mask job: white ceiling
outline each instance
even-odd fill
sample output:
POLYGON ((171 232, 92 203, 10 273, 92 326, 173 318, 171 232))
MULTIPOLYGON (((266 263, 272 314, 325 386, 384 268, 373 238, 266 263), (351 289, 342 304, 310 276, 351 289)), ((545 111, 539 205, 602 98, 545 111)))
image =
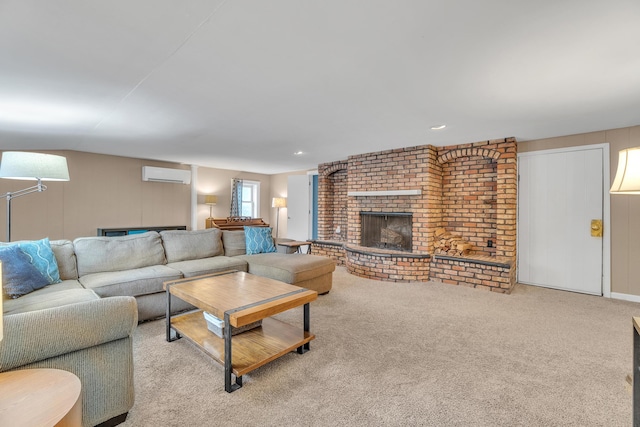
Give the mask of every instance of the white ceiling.
POLYGON ((512 136, 524 140, 640 125, 640 0, 473 0, 113 0, 1 0, 0 5, 0 149, 66 149, 170 161, 219 168, 269 173, 315 168, 318 163, 346 159, 348 155, 423 144, 448 145, 512 136), (429 127, 445 123, 448 128, 433 132, 429 127))

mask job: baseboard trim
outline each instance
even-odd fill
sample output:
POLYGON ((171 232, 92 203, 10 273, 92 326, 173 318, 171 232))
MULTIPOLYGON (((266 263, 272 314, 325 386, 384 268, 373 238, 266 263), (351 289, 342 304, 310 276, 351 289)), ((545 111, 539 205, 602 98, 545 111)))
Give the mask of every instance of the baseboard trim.
POLYGON ((633 302, 639 302, 640 304, 640 296, 636 295, 627 294, 611 292, 611 297, 612 299, 616 299, 628 301, 633 302))

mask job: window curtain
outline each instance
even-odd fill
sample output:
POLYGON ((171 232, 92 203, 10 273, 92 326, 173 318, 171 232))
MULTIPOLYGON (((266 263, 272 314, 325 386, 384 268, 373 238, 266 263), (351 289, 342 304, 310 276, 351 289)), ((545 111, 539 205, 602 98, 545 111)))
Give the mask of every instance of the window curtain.
POLYGON ((241 216, 242 212, 242 185, 243 181, 240 179, 233 179, 232 182, 231 201, 230 216, 241 216))

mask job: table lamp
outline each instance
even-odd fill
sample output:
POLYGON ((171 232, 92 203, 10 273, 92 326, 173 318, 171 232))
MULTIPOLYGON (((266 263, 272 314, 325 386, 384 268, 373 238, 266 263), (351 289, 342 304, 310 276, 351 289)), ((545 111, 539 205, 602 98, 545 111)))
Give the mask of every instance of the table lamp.
POLYGON ((209 205, 210 209, 209 219, 208 217, 205 221, 205 227, 208 228, 217 227, 214 222, 212 213, 212 209, 217 203, 217 199, 218 199, 216 195, 205 195, 204 198, 204 204, 209 205))
POLYGON ((211 218, 213 217, 212 212, 212 207, 216 205, 217 203, 217 196, 215 195, 205 195, 204 202, 204 204, 209 205, 210 209, 210 213, 209 218, 211 218))

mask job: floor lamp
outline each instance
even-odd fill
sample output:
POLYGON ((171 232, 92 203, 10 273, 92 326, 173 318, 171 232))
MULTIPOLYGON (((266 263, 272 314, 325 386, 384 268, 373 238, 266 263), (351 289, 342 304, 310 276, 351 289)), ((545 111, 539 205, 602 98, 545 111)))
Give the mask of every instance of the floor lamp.
POLYGON ((619 159, 617 171, 612 186, 610 190, 610 194, 640 194, 640 146, 619 151, 619 159))
MULTIPOLYGON (((0 341, 2 341, 3 337, 3 305, 4 297, 0 302, 0 341)), ((3 283, 2 278, 2 262, 0 262, 0 284, 2 284, 3 283)))
POLYGON ((277 241, 279 230, 279 219, 280 213, 279 213, 281 208, 285 208, 287 206, 286 202, 286 198, 280 197, 274 197, 272 200, 272 207, 273 207, 277 208, 277 212, 276 233, 276 239, 277 241))
POLYGON ((6 239, 7 243, 11 241, 11 203, 12 199, 36 192, 46 191, 47 187, 41 181, 69 181, 69 175, 66 158, 61 156, 40 153, 20 152, 3 152, 0 164, 0 178, 22 180, 33 180, 38 181, 36 185, 25 189, 13 192, 8 192, 0 196, 6 198, 7 202, 7 218, 6 239))
MULTIPOLYGON (((636 147, 619 151, 619 159, 618 166, 615 178, 610 190, 610 194, 617 194, 640 195, 640 147, 636 147)), ((634 326, 633 331, 633 368, 632 391, 633 415, 634 425, 640 425, 640 378, 635 374, 639 371, 640 363, 640 336, 636 324, 635 317, 633 321, 634 326)))

